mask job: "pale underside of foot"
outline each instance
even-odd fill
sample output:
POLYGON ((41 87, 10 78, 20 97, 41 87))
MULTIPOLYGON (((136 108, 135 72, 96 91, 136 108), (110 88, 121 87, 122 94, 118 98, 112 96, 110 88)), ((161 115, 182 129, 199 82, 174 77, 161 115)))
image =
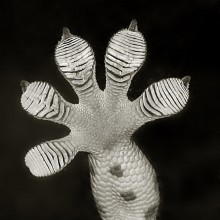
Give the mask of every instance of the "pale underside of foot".
POLYGON ((48 120, 65 125, 70 129, 70 134, 63 138, 42 143, 32 148, 25 157, 25 162, 32 174, 39 177, 52 175, 63 169, 75 156, 78 151, 89 152, 92 191, 99 211, 102 218, 108 220, 139 219, 155 220, 159 202, 159 191, 155 172, 146 157, 131 139, 132 134, 141 126, 150 121, 171 116, 181 111, 187 103, 189 95, 189 85, 190 77, 163 79, 148 86, 144 92, 134 101, 128 100, 127 93, 132 79, 144 63, 147 50, 145 39, 138 29, 136 20, 133 20, 128 28, 120 30, 110 40, 105 54, 106 87, 103 92, 99 87, 95 75, 95 63, 94 52, 88 43, 80 37, 71 34, 68 28, 64 28, 62 37, 56 46, 55 55, 56 63, 61 73, 75 91, 79 98, 79 104, 68 103, 50 84, 43 82, 37 82, 29 83, 25 81, 21 82, 23 92, 21 100, 22 107, 30 114, 39 119, 48 120))

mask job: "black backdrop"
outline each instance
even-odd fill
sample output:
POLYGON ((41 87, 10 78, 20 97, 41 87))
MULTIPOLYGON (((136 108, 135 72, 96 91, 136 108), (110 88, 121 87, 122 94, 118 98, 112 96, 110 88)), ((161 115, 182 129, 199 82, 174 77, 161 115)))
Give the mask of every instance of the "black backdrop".
POLYGON ((44 141, 59 138, 69 133, 65 127, 50 122, 34 119, 21 109, 20 100, 21 92, 20 81, 24 79, 28 81, 45 81, 51 84, 69 101, 76 103, 77 97, 57 69, 54 60, 54 49, 57 42, 60 38, 63 26, 69 27, 71 32, 82 37, 88 41, 94 50, 97 62, 97 77, 102 90, 105 82, 104 67, 104 55, 109 38, 117 31, 129 25, 130 21, 134 18, 138 19, 139 29, 144 35, 148 44, 148 53, 146 62, 134 79, 128 95, 132 99, 137 98, 150 83, 168 77, 182 77, 186 75, 191 75, 190 98, 188 105, 181 113, 173 117, 146 124, 134 134, 134 139, 151 161, 156 170, 160 184, 161 198, 159 220, 220 220, 220 214, 220 122, 219 118, 220 72, 219 57, 220 45, 220 9, 218 0, 140 1, 103 1, 99 0, 87 1, 82 0, 62 1, 9 1, 1 3, 0 24, 0 44, 1 134, 0 157, 0 219, 25 220, 42 220, 99 219, 90 188, 89 171, 86 153, 79 153, 73 161, 60 173, 47 178, 34 178, 24 164, 24 156, 31 147, 44 141))

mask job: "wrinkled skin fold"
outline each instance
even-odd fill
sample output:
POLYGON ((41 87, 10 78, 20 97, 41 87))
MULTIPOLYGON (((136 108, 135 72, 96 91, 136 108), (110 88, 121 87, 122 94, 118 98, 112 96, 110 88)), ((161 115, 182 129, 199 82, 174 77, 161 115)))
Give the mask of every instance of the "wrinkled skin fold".
POLYGON ((140 220, 144 219, 151 220, 156 219, 159 202, 159 191, 155 172, 146 157, 131 139, 132 134, 141 126, 150 121, 171 116, 181 111, 187 103, 189 96, 189 85, 190 77, 163 79, 150 85, 136 100, 130 101, 126 95, 133 77, 141 67, 146 57, 147 46, 143 36, 138 30, 137 23, 134 19, 128 28, 117 32, 110 40, 105 54, 106 87, 103 92, 98 86, 95 75, 95 63, 94 52, 88 43, 80 37, 71 34, 68 29, 64 28, 62 37, 55 50, 55 57, 56 63, 61 73, 74 89, 80 99, 78 104, 68 103, 50 84, 43 82, 37 82, 29 83, 23 80, 21 84, 23 93, 21 99, 22 107, 30 114, 39 119, 48 120, 65 125, 70 129, 70 134, 60 139, 42 143, 32 148, 25 157, 25 162, 32 174, 38 177, 48 176, 56 173, 63 169, 75 156, 78 151, 89 152, 89 161, 92 191, 100 214, 103 220, 140 220))

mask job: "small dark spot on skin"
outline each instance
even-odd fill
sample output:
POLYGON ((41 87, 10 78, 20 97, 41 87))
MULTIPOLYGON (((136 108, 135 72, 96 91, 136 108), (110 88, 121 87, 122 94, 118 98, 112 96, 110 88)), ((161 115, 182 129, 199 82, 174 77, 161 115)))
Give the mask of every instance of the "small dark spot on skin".
POLYGON ((114 175, 118 177, 122 177, 123 176, 123 172, 121 168, 121 165, 117 165, 111 168, 110 167, 110 172, 113 176, 114 175))
POLYGON ((148 210, 145 214, 145 218, 148 219, 154 215, 157 210, 157 206, 152 206, 152 207, 148 209, 148 210))
POLYGON ((136 199, 137 197, 134 193, 133 191, 128 191, 130 192, 121 193, 120 196, 123 197, 124 200, 127 201, 131 201, 136 199))

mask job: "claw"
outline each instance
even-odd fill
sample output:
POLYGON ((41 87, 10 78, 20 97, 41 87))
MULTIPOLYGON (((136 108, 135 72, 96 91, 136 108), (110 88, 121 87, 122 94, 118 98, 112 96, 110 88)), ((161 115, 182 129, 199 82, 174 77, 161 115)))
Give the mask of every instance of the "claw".
POLYGON ((135 32, 139 31, 138 30, 137 21, 136 19, 133 19, 130 24, 128 30, 135 32))
POLYGON ((22 80, 20 83, 22 91, 23 94, 26 90, 30 83, 28 81, 22 80))
POLYGON ((182 78, 182 80, 184 84, 185 87, 188 88, 189 88, 189 85, 191 78, 190 76, 186 76, 182 78))
POLYGON ((73 36, 70 32, 68 28, 66 27, 63 28, 63 33, 60 43, 69 38, 73 36))

